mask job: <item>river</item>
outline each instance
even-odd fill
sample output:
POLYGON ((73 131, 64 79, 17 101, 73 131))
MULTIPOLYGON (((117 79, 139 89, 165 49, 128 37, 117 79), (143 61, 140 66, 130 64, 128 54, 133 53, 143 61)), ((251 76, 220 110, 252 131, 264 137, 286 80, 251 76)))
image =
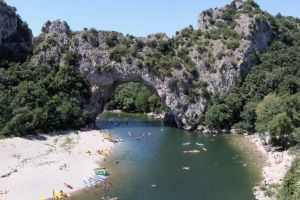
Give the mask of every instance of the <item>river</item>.
POLYGON ((118 197, 122 200, 223 200, 253 200, 252 188, 259 178, 259 174, 251 159, 242 149, 237 148, 237 145, 233 145, 232 135, 217 135, 217 136, 185 131, 180 129, 169 127, 165 127, 161 121, 149 119, 143 115, 136 114, 112 113, 102 113, 97 122, 97 126, 103 129, 109 129, 114 138, 121 138, 126 141, 115 146, 113 152, 101 166, 109 167, 111 174, 108 181, 112 183, 112 189, 109 191, 104 191, 100 188, 91 189, 76 194, 73 199, 84 200, 98 200, 110 197, 118 197), (184 153, 184 151, 194 150, 194 148, 201 151, 198 153, 184 153), (196 142, 204 144, 206 151, 201 147, 195 145, 196 142), (137 140, 136 137, 141 137, 145 136, 144 140, 137 140), (132 132, 132 137, 128 137, 128 131, 132 132), (189 170, 183 170, 182 167, 189 167, 189 170), (190 145, 182 145, 182 143, 190 143, 190 145))

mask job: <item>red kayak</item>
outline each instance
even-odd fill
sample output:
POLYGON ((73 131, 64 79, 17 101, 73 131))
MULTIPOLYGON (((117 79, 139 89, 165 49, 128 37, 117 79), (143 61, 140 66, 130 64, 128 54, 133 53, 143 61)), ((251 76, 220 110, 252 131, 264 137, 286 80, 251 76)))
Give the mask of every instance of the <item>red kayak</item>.
POLYGON ((70 185, 66 183, 64 183, 64 186, 70 189, 72 189, 74 188, 70 185))

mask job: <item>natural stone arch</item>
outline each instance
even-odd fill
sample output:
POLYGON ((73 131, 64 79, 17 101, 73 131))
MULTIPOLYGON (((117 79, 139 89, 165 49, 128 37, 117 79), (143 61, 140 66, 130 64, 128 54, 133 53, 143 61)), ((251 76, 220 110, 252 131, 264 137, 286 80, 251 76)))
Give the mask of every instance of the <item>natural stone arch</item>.
POLYGON ((181 128, 190 129, 196 128, 204 114, 211 99, 205 94, 209 93, 212 98, 216 94, 225 94, 231 86, 244 77, 255 63, 255 53, 266 49, 273 36, 273 30, 268 20, 248 15, 240 4, 236 8, 238 18, 234 19, 230 23, 236 27, 232 30, 242 38, 229 47, 230 40, 214 39, 208 40, 209 52, 199 50, 196 42, 207 40, 204 35, 219 28, 212 21, 226 22, 222 17, 227 7, 203 12, 199 17, 199 29, 195 30, 191 27, 182 30, 177 36, 170 38, 163 33, 150 35, 145 38, 141 37, 125 36, 118 32, 98 31, 94 29, 72 32, 66 22, 59 21, 47 22, 42 29, 43 33, 34 40, 43 41, 51 40, 51 44, 45 50, 35 54, 31 59, 32 64, 42 64, 46 62, 59 65, 65 63, 60 49, 66 49, 73 54, 79 55, 75 66, 78 70, 89 82, 91 86, 92 96, 89 102, 85 102, 85 107, 96 115, 101 112, 118 84, 129 82, 138 82, 144 84, 159 96, 175 119, 177 126, 181 128), (187 32, 193 34, 193 37, 189 36, 189 46, 184 43, 186 39, 182 40, 184 44, 172 45, 170 60, 179 59, 180 68, 171 68, 169 74, 163 75, 152 69, 156 67, 157 63, 147 66, 143 63, 145 57, 154 55, 158 50, 149 46, 149 42, 154 41, 164 44, 175 41, 178 37, 182 37, 187 32), (140 45, 134 53, 125 53, 116 59, 110 56, 112 50, 124 51, 128 39, 134 41, 132 45, 140 45), (179 56, 183 46, 185 48, 184 55, 189 62, 179 56), (191 91, 198 94, 191 99, 189 95, 191 91), (210 65, 211 69, 207 67, 207 61, 212 57, 210 65), (114 39, 108 42, 108 38, 114 39), (191 40, 196 37, 196 41, 191 40), (192 68, 189 63, 193 63, 192 68))
MULTIPOLYGON (((169 113, 173 116, 176 123, 178 127, 183 127, 183 123, 184 115, 187 111, 190 105, 187 104, 191 103, 185 97, 181 98, 178 97, 177 94, 171 91, 169 84, 171 84, 172 80, 168 78, 163 78, 146 69, 139 69, 138 67, 131 65, 114 66, 110 71, 100 73, 96 72, 86 71, 82 72, 89 81, 91 85, 93 95, 90 103, 87 108, 94 113, 101 113, 105 105, 110 99, 116 88, 121 84, 132 82, 136 82, 145 85, 148 89, 154 93, 159 97, 166 107, 169 113)), ((203 102, 198 102, 193 106, 198 108, 192 113, 199 113, 199 116, 204 111, 203 102)))

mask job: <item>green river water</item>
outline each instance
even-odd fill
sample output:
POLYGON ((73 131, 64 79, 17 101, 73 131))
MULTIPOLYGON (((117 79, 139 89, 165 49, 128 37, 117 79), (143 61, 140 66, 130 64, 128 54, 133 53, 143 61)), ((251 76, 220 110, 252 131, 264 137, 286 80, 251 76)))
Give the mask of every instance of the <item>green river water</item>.
POLYGON ((116 145, 113 150, 113 154, 107 157, 107 161, 103 162, 102 166, 108 167, 112 173, 108 179, 112 184, 112 189, 109 191, 105 191, 100 187, 84 191, 75 195, 73 199, 84 200, 98 200, 110 197, 118 197, 122 200, 253 200, 252 188, 259 178, 259 174, 246 153, 232 144, 232 135, 219 135, 215 136, 198 133, 191 133, 177 128, 165 127, 161 121, 150 120, 142 115, 103 113, 97 121, 97 125, 103 129, 109 129, 114 138, 122 138, 126 142, 116 145), (192 149, 199 149, 200 153, 192 154, 182 153, 192 149), (195 145, 196 142, 203 143, 207 151, 195 145), (141 136, 145 134, 146 138, 139 141, 135 138, 141 136), (182 166, 189 166, 191 170, 183 170, 182 166), (187 146, 181 146, 186 142, 192 143, 187 146), (132 137, 128 137, 128 131, 132 133, 132 137), (128 124, 119 122, 128 121, 128 124), (119 161, 118 165, 115 161, 119 161), (155 183, 156 187, 152 187, 155 183))

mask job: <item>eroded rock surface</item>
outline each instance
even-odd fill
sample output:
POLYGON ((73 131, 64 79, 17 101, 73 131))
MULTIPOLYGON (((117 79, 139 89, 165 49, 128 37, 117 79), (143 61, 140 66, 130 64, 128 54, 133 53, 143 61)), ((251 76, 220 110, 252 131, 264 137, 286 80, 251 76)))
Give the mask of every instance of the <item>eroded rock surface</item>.
POLYGON ((94 29, 85 30, 77 32, 71 32, 67 23, 62 21, 47 22, 43 28, 43 33, 35 40, 38 46, 47 42, 47 46, 41 46, 41 50, 34 53, 31 62, 35 64, 50 63, 54 65, 65 64, 63 49, 73 54, 77 59, 73 66, 89 81, 92 93, 91 101, 85 105, 87 109, 96 114, 102 112, 105 105, 109 100, 118 85, 128 82, 138 82, 143 84, 159 96, 175 119, 178 128, 193 129, 199 124, 210 100, 215 94, 224 94, 233 85, 247 74, 249 70, 255 63, 255 53, 266 49, 273 36, 272 28, 267 19, 257 18, 258 14, 251 16, 243 10, 245 5, 240 1, 234 4, 223 8, 206 11, 200 14, 198 20, 199 26, 197 30, 190 27, 178 32, 174 38, 170 38, 163 34, 154 34, 144 38, 139 38, 131 36, 125 36, 117 32, 98 31, 94 29), (225 15, 230 8, 233 13, 233 17, 229 19, 225 15), (154 65, 163 66, 157 70, 154 65))

